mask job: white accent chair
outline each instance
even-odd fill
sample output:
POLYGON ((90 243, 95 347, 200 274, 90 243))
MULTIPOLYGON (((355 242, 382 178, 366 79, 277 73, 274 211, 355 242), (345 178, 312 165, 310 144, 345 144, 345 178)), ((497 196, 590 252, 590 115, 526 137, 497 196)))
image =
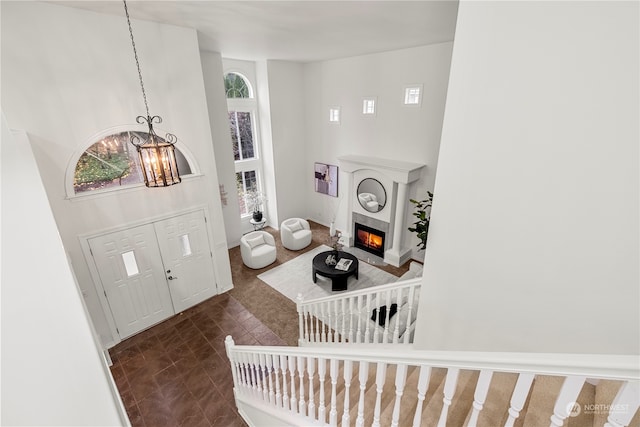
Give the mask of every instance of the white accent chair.
POLYGON ((312 240, 312 233, 308 221, 300 218, 291 218, 282 222, 280 229, 282 244, 284 247, 290 250, 300 250, 310 245, 312 240))
POLYGON ((240 241, 241 255, 243 262, 246 266, 252 269, 260 269, 269 265, 275 262, 277 254, 274 236, 265 231, 253 231, 241 237, 240 241))
POLYGON ((371 212, 379 212, 379 204, 376 195, 369 193, 361 193, 358 195, 361 205, 371 212))

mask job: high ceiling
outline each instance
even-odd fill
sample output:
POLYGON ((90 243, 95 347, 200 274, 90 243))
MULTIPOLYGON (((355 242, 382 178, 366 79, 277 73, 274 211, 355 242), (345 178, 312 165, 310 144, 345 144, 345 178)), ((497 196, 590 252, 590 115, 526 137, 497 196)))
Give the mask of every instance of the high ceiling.
MULTIPOLYGON (((458 0, 430 1, 318 1, 299 0, 295 1, 181 1, 129 0, 127 4, 131 18, 159 22, 197 29, 201 49, 220 52, 224 57, 240 59, 274 59, 307 62, 347 57, 443 42, 453 40, 458 0)), ((124 17, 124 6, 121 0, 99 1, 49 1, 52 3, 124 17)))

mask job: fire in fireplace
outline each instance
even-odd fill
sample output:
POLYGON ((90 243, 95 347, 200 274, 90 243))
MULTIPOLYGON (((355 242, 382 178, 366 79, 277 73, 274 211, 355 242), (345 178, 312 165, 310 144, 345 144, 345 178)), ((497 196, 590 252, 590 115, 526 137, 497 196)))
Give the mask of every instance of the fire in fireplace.
POLYGON ((372 228, 356 222, 355 225, 354 242, 354 246, 381 257, 384 257, 385 232, 372 228))

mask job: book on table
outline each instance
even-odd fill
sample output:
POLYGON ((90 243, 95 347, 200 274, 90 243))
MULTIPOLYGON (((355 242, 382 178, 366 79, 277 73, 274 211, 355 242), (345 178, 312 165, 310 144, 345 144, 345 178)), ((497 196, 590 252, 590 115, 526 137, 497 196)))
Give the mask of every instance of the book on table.
POLYGON ((343 258, 338 261, 338 262, 335 266, 335 268, 340 270, 347 271, 352 263, 353 261, 349 259, 343 258))

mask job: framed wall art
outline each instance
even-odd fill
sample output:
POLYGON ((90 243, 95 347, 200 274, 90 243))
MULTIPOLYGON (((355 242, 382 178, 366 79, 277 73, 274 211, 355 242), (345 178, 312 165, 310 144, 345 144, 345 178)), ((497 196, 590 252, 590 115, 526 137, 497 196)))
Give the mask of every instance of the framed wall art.
POLYGON ((338 166, 315 162, 314 168, 314 179, 315 191, 324 194, 335 197, 338 197, 338 166))

